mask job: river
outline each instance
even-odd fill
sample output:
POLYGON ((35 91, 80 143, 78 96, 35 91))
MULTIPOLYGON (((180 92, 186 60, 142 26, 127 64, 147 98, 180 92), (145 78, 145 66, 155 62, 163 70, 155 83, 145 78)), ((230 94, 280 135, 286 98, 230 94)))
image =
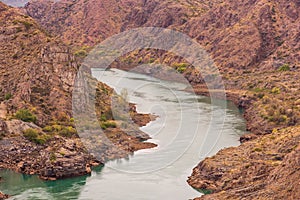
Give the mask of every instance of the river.
POLYGON ((104 168, 95 168, 90 176, 86 176, 49 182, 40 180, 35 176, 23 175, 6 170, 1 171, 0 175, 5 180, 0 185, 0 191, 12 195, 12 199, 47 199, 68 200, 72 199, 93 200, 116 200, 125 199, 135 200, 190 199, 202 195, 189 186, 186 181, 192 170, 203 158, 213 155, 222 148, 239 145, 239 137, 245 132, 245 122, 240 112, 231 102, 221 101, 220 105, 211 105, 210 98, 185 92, 186 84, 160 80, 149 76, 115 69, 109 70, 94 69, 93 74, 96 78, 112 87, 120 94, 125 89, 129 100, 137 105, 137 111, 143 113, 151 113, 158 116, 156 119, 140 129, 152 136, 150 141, 159 144, 157 148, 139 151, 129 158, 107 162, 104 168), (222 106, 226 102, 226 109, 222 106))

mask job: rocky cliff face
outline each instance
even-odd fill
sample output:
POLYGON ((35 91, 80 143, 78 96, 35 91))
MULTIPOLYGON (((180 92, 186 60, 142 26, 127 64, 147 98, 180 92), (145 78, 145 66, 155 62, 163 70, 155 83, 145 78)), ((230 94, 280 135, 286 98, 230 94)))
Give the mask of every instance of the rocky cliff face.
POLYGON ((49 0, 45 0, 41 1, 33 1, 26 5, 26 12, 35 19, 39 19, 39 23, 44 27, 48 27, 47 30, 53 34, 59 34, 64 41, 69 44, 84 45, 91 45, 95 44, 103 39, 119 32, 121 27, 121 23, 127 11, 131 7, 135 7, 135 5, 141 4, 142 1, 136 1, 128 0, 124 1, 110 0, 99 1, 95 0, 87 1, 79 0, 81 1, 67 1, 65 0, 57 2, 49 0))
POLYGON ((68 48, 64 45, 50 37, 44 32, 34 20, 27 16, 21 14, 14 9, 8 7, 1 3, 0 8, 1 15, 0 20, 2 25, 0 30, 1 36, 0 42, 1 44, 0 66, 1 100, 6 100, 8 110, 11 114, 22 108, 27 108, 33 110, 37 116, 38 124, 45 124, 46 121, 54 117, 59 113, 65 113, 70 115, 71 107, 71 93, 74 80, 78 66, 68 48))

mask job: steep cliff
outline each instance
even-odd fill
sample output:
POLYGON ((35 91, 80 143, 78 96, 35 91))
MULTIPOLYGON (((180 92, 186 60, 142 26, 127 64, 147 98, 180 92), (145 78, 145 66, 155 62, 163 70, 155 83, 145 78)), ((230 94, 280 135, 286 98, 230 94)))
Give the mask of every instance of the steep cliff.
POLYGON ((0 96, 1 100, 6 100, 8 114, 12 114, 23 107, 31 110, 37 115, 38 124, 42 124, 61 113, 65 113, 70 115, 71 109, 71 96, 72 88, 78 65, 67 47, 60 42, 55 40, 47 35, 32 18, 21 14, 13 8, 9 8, 1 3, 0 8, 1 15, 0 20, 2 25, 0 30, 1 38, 0 72, 1 74, 0 78, 1 88, 0 96))

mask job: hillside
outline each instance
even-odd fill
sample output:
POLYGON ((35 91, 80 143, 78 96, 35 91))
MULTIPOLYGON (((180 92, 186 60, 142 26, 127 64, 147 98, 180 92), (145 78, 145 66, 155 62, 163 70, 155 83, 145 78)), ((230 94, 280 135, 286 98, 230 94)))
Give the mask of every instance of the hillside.
POLYGON ((0 63, 1 69, 1 74, 0 78, 1 86, 1 101, 5 100, 9 111, 13 113, 22 108, 27 108, 35 111, 37 116, 37 123, 43 125, 52 118, 62 113, 70 115, 71 109, 71 96, 72 88, 78 66, 73 55, 70 52, 69 48, 64 45, 59 41, 55 40, 45 33, 32 18, 18 13, 15 9, 7 7, 1 3, 1 45, 1 59, 0 63))
MULTIPOLYGON (((299 83, 294 81, 299 74, 299 8, 299 2, 273 1, 247 1, 243 3, 228 1, 229 2, 212 1, 208 4, 201 1, 145 1, 143 5, 140 1, 121 1, 117 3, 109 1, 64 1, 54 3, 49 1, 33 1, 26 5, 25 9, 27 13, 38 21, 51 33, 59 36, 77 50, 80 49, 86 52, 94 45, 105 38, 121 31, 136 27, 156 26, 181 30, 197 40, 213 57, 223 76, 229 93, 229 97, 239 95, 231 99, 242 104, 243 100, 259 102, 259 105, 247 104, 251 109, 246 109, 246 117, 248 121, 248 129, 253 132, 261 134, 270 133, 274 127, 284 127, 299 123, 299 111, 296 100, 299 99, 299 83), (280 113, 275 112, 271 107, 282 107, 280 113), (269 101, 269 106, 262 106, 263 101, 269 101), (285 95, 277 94, 276 90, 285 95), (119 12, 114 11, 117 7, 119 12), (93 11, 97 9, 102 12, 93 11)), ((151 59, 163 60, 170 60, 167 64, 181 61, 172 59, 163 53, 153 53, 151 59)), ((137 64, 140 57, 148 57, 149 52, 134 52, 135 58, 125 59, 137 64)), ((124 62, 118 66, 127 66, 124 62)))
POLYGON ((128 129, 121 129, 116 125, 123 122, 115 120, 111 114, 111 97, 119 98, 110 87, 91 78, 97 90, 95 99, 97 115, 96 123, 103 128, 102 137, 106 139, 107 143, 99 141, 96 147, 103 147, 104 150, 93 156, 88 152, 78 136, 75 127, 75 120, 72 116, 72 94, 74 81, 79 65, 70 50, 62 41, 47 34, 31 17, 22 14, 19 10, 0 3, 0 52, 0 81, 1 85, 0 100, 0 168, 10 169, 27 174, 36 174, 43 179, 53 180, 89 174, 92 166, 104 164, 107 160, 126 157, 136 150, 155 147, 155 144, 142 142, 150 137, 139 130, 137 126, 143 126, 151 120, 149 115, 136 113, 134 104, 130 109, 133 121, 126 122, 128 129), (101 113, 108 114, 102 117, 101 113), (132 132, 130 136, 126 131, 132 132))
MULTIPOLYGON (((239 199, 236 195, 243 194, 245 198, 256 197, 260 194, 265 194, 260 198, 280 199, 282 194, 289 194, 291 198, 300 196, 297 183, 293 184, 286 180, 297 180, 299 163, 292 161, 291 157, 299 158, 299 146, 300 102, 300 84, 298 80, 300 76, 300 2, 296 0, 286 1, 248 0, 243 2, 214 0, 208 2, 200 0, 159 1, 155 0, 142 1, 127 0, 119 1, 97 0, 64 0, 57 2, 46 0, 34 0, 25 6, 24 11, 40 23, 49 33, 57 36, 63 41, 72 47, 76 55, 80 49, 85 54, 97 43, 116 33, 136 27, 155 26, 180 30, 198 41, 211 55, 218 67, 223 77, 227 91, 228 98, 236 103, 240 108, 245 110, 245 117, 247 121, 247 128, 252 134, 245 136, 242 140, 249 140, 237 148, 224 150, 214 157, 206 159, 195 168, 189 183, 199 189, 207 189, 217 193, 203 198, 218 198, 239 199), (220 167, 220 160, 224 161, 229 167, 220 167), (241 175, 245 180, 238 180, 241 175), (237 158, 231 158, 235 153, 237 158), (238 170, 241 165, 243 170, 238 170)), ((161 61, 170 65, 182 62, 182 59, 161 51, 139 51, 125 56, 126 59, 120 59, 117 67, 121 68, 125 65, 129 70, 130 66, 141 64, 139 58, 144 62, 152 58, 154 62, 161 61)), ((190 78, 190 67, 182 72, 190 80, 198 94, 208 94, 201 81, 197 81, 198 77, 190 78)))

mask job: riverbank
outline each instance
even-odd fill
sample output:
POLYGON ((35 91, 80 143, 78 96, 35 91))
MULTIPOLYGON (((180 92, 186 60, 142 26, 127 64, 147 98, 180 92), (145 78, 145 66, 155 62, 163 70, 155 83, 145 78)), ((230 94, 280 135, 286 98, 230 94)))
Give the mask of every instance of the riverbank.
POLYGON ((193 174, 189 177, 188 182, 192 187, 214 193, 196 199, 239 199, 243 198, 254 199, 298 199, 300 186, 298 179, 300 175, 299 166, 299 162, 300 148, 299 144, 300 138, 300 126, 287 128, 242 144, 238 147, 235 147, 222 150, 214 156, 203 161, 193 170, 193 174))
MULTIPOLYGON (((290 195, 296 198, 300 198, 300 184, 296 181, 292 182, 287 179, 297 180, 299 168, 295 162, 290 162, 291 157, 299 158, 298 150, 299 148, 299 111, 299 92, 294 89, 299 88, 299 84, 296 80, 297 71, 290 72, 288 71, 284 72, 272 71, 267 78, 259 72, 255 76, 247 74, 241 75, 223 74, 223 79, 226 89, 226 99, 232 101, 239 108, 244 111, 244 117, 246 120, 248 133, 242 136, 240 140, 243 144, 238 147, 225 149, 214 156, 201 161, 193 170, 192 175, 188 178, 188 182, 192 187, 205 193, 215 193, 210 195, 204 195, 199 199, 238 199, 242 197, 247 198, 260 198, 279 199, 290 195), (280 77, 281 83, 276 82, 280 77), (285 170, 291 174, 284 173, 285 170)), ((190 81, 193 88, 191 92, 201 95, 209 96, 212 91, 208 91, 206 86, 199 79, 198 83, 194 81, 197 77, 193 76, 194 75, 187 70, 181 75, 190 81)), ((148 69, 144 70, 139 67, 138 73, 150 74, 156 77, 163 79, 165 72, 160 73, 160 69, 148 69)), ((168 80, 174 80, 174 77, 168 77, 168 80)), ((124 70, 131 70, 128 66, 124 70)), ((116 68, 124 69, 120 66, 116 68)))
MULTIPOLYGON (((142 141, 151 137, 136 138, 133 136, 127 135, 126 132, 117 127, 111 127, 104 130, 107 138, 112 141, 112 143, 119 146, 124 151, 120 152, 114 151, 109 148, 103 153, 102 160, 98 160, 88 153, 78 137, 68 138, 57 135, 53 136, 46 144, 39 144, 29 141, 24 137, 23 132, 29 129, 43 130, 34 124, 17 120, 1 120, 1 131, 8 133, 0 142, 0 168, 11 169, 17 172, 28 174, 37 174, 41 178, 47 180, 53 180, 83 175, 91 173, 91 167, 103 164, 107 160, 126 157, 135 151, 147 148, 152 148, 156 146, 155 144, 144 142, 142 141)), ((136 123, 142 126, 151 121, 150 115, 138 114, 132 104, 132 117, 136 123)), ((139 132, 139 130, 134 131, 139 132)))
POLYGON ((2 193, 1 191, 0 194, 0 200, 3 200, 9 198, 10 196, 2 193))
MULTIPOLYGON (((224 199, 228 198, 233 199, 247 198, 264 199, 280 199, 288 197, 291 199, 296 199, 300 197, 300 184, 296 181, 299 176, 299 166, 296 161, 291 162, 291 157, 299 161, 299 125, 299 92, 294 89, 300 87, 296 79, 297 71, 291 72, 284 72, 272 71, 267 78, 262 74, 258 74, 250 77, 249 75, 227 78, 225 80, 227 98, 232 101, 240 108, 244 110, 244 117, 247 122, 247 129, 250 133, 241 137, 243 144, 238 147, 226 149, 221 151, 215 156, 206 159, 200 162, 198 166, 193 169, 193 174, 189 177, 188 182, 194 188, 207 191, 214 194, 204 196, 198 199, 224 199), (276 83, 276 79, 281 79, 281 83, 276 83)), ((204 95, 209 93, 202 86, 195 86, 196 93, 204 95)))

